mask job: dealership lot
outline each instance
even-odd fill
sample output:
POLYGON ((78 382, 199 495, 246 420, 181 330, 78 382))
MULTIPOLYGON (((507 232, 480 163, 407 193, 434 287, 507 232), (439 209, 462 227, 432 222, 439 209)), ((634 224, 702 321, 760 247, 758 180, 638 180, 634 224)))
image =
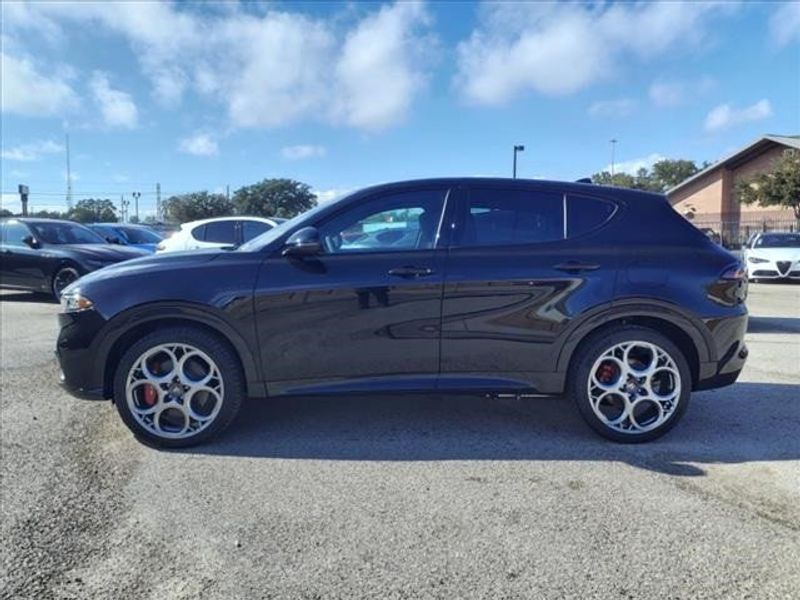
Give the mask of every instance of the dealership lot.
POLYGON ((683 422, 662 440, 642 446, 618 446, 594 436, 564 400, 492 400, 477 396, 402 396, 253 401, 223 438, 206 446, 182 452, 158 452, 135 442, 109 404, 74 400, 59 389, 53 352, 58 306, 24 293, 0 294, 2 317, 2 594, 10 598, 280 598, 663 597, 791 597, 800 587, 800 293, 800 285, 751 285, 750 360, 736 386, 696 394, 683 422))

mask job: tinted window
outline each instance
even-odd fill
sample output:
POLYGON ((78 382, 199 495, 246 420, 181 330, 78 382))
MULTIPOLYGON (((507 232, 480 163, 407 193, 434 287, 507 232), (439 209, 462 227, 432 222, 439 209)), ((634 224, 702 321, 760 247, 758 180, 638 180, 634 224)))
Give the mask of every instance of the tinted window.
POLYGON ((457 245, 468 246, 492 246, 526 244, 561 240, 564 236, 564 215, 563 194, 498 188, 475 188, 470 192, 463 224, 460 228, 460 233, 457 245))
POLYGON ((107 243, 105 239, 90 229, 82 225, 76 223, 64 222, 31 222, 29 225, 36 238, 50 244, 103 244, 107 243))
POLYGON ((762 234, 755 242, 754 247, 757 248, 800 248, 800 234, 762 234))
POLYGON ((605 222, 609 220, 616 210, 616 206, 610 202, 594 198, 568 195, 567 200, 567 236, 572 237, 580 235, 602 226, 605 222))
POLYGON ((199 241, 204 241, 205 237, 205 233, 207 225, 201 225, 192 229, 191 234, 193 238, 199 241))
POLYGON ((205 236, 204 241, 209 242, 232 244, 236 244, 235 221, 219 221, 217 222, 208 223, 205 227, 205 236))
POLYGON ((3 224, 3 243, 14 246, 27 246, 22 240, 27 236, 31 235, 31 233, 26 226, 18 222, 8 222, 3 224))
POLYGON ((118 227, 117 229, 130 244, 151 244, 160 242, 163 239, 158 234, 151 230, 145 228, 129 227, 118 227))
POLYGON ((360 204, 335 217, 319 227, 321 238, 327 252, 336 253, 354 252, 397 251, 433 248, 446 190, 417 190, 382 196, 360 204))
POLYGON ((243 240, 248 241, 272 228, 269 224, 256 221, 243 221, 243 240))

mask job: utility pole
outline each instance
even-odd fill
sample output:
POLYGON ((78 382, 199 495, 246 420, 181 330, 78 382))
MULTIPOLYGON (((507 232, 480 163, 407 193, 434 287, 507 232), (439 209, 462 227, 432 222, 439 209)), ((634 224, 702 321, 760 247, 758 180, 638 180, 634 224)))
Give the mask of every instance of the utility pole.
POLYGON ((22 216, 28 216, 28 201, 29 189, 27 185, 23 184, 18 184, 18 191, 20 196, 21 206, 21 212, 22 216))
POLYGON ((229 202, 230 198, 230 187, 228 183, 226 186, 226 198, 229 202))
POLYGON ((72 185, 70 161, 70 151, 69 134, 65 132, 66 150, 66 174, 67 184, 66 201, 68 212, 73 208, 72 199, 72 185))
POLYGON ((156 183, 156 221, 161 222, 161 188, 160 183, 156 183))
POLYGON ((135 214, 136 222, 138 223, 140 222, 139 215, 139 199, 141 195, 141 193, 137 191, 136 191, 132 193, 135 203, 135 214))
POLYGON ((128 222, 128 206, 131 202, 126 200, 123 193, 120 200, 121 212, 123 222, 128 222))
POLYGON ((610 140, 611 148, 611 172, 612 184, 613 182, 613 178, 615 174, 615 147, 618 141, 617 139, 613 138, 610 140))
POLYGON ((514 145, 513 148, 513 178, 516 179, 517 175, 517 153, 525 150, 524 145, 514 145))

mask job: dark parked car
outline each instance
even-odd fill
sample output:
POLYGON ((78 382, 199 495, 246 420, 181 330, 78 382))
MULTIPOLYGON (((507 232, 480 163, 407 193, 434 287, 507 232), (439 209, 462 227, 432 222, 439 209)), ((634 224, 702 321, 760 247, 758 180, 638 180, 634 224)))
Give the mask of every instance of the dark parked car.
POLYGON ((575 183, 482 179, 436 179, 373 187, 314 209, 232 251, 205 251, 159 255, 91 274, 65 290, 57 350, 66 387, 80 397, 112 398, 124 422, 140 439, 161 446, 184 446, 205 440, 230 424, 245 397, 315 394, 380 393, 429 390, 572 396, 585 420, 602 435, 621 442, 649 441, 670 429, 686 410, 691 391, 733 384, 745 362, 746 282, 740 262, 677 214, 661 195, 575 183))
POLYGON ((105 238, 108 242, 130 246, 144 250, 150 253, 155 253, 157 244, 163 240, 163 236, 159 234, 148 226, 135 224, 121 223, 94 223, 87 226, 105 238))
POLYGON ((54 295, 57 299, 64 288, 84 274, 114 263, 147 255, 145 251, 111 244, 87 227, 71 221, 31 218, 8 218, 0 221, 0 287, 35 291, 54 295))

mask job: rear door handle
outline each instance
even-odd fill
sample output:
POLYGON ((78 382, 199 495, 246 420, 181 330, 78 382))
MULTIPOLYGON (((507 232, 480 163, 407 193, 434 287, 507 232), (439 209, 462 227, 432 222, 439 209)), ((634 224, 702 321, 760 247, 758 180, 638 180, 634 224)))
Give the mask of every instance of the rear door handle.
POLYGON ((427 267, 405 266, 392 268, 387 272, 391 276, 407 278, 424 277, 433 274, 433 270, 427 267))
POLYGON ((576 261, 569 261, 567 262, 558 264, 553 267, 554 269, 569 272, 591 271, 600 268, 600 264, 595 264, 583 263, 576 261))

